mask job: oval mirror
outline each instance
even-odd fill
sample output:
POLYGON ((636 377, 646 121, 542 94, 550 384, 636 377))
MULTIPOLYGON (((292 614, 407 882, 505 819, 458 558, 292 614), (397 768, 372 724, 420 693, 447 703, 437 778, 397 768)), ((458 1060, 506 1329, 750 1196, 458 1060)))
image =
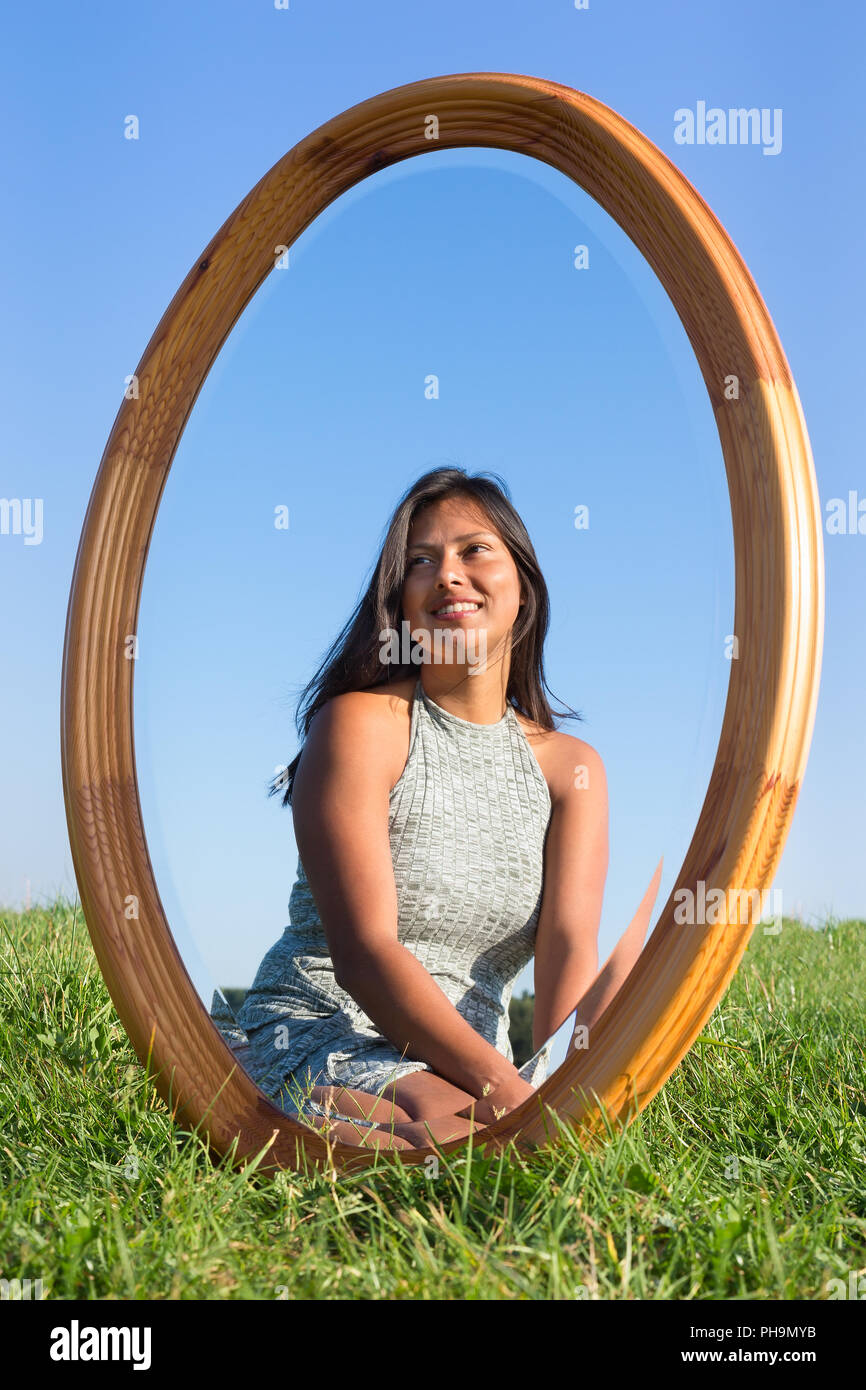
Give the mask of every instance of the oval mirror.
POLYGON ((318 130, 275 167, 226 224, 178 293, 147 351, 109 441, 79 551, 64 657, 64 788, 82 904, 109 987, 139 1052, 152 1032, 166 1094, 224 1150, 236 1136, 241 1157, 269 1142, 274 1162, 368 1163, 377 1144, 423 1162, 429 1143, 464 1143, 476 1100, 475 1143, 555 1139, 558 1117, 592 1126, 600 1107, 626 1119, 656 1094, 720 997, 762 909, 796 795, 814 715, 823 606, 813 470, 795 391, 758 294, 717 222, 665 157, 623 120, 585 95, 529 78, 484 74, 435 79, 374 98, 318 130), (96 624, 98 527, 110 528, 109 484, 130 514, 113 554, 107 626, 96 624), (340 693, 301 767, 293 717, 299 695, 322 707, 340 693), (348 952, 362 928, 390 942, 383 956, 348 952), (481 606, 460 616, 432 611, 462 593, 481 606), (390 808, 371 831, 372 779, 390 808), (365 130, 385 118, 391 134, 364 151, 365 130), (101 742, 73 737, 103 714, 101 742), (433 1018, 415 1046, 392 1040, 433 1018), (472 121, 455 119, 454 101, 471 102, 472 121), (584 136, 579 155, 568 144, 568 122, 584 136), (87 759, 113 758, 95 780, 87 759), (618 151, 618 187, 604 170, 618 151))

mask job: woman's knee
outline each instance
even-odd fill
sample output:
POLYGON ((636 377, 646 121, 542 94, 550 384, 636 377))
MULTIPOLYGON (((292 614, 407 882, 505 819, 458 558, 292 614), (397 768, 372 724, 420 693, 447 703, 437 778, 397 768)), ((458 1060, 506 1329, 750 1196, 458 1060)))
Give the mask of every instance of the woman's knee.
POLYGON ((377 1126, 363 1127, 346 1119, 332 1120, 322 1116, 311 1116, 304 1117, 304 1123, 320 1131, 331 1141, 337 1141, 354 1147, 387 1150, 410 1150, 416 1147, 410 1138, 397 1132, 398 1127, 377 1126))
POLYGON ((412 1121, 432 1120, 441 1117, 456 1116, 457 1112, 474 1101, 475 1097, 431 1071, 418 1071, 400 1078, 390 1086, 384 1094, 392 1095, 395 1101, 407 1114, 407 1118, 412 1121))
POLYGON ((441 1115, 437 1117, 425 1120, 417 1120, 393 1127, 395 1137, 408 1141, 414 1148, 431 1148, 436 1144, 446 1143, 452 1140, 465 1138, 485 1127, 465 1118, 454 1115, 441 1115))
POLYGON ((364 1118, 379 1124, 402 1123, 414 1118, 407 1111, 384 1095, 380 1098, 369 1093, 335 1085, 333 1086, 314 1086, 312 1092, 312 1099, 342 1115, 351 1118, 364 1118))

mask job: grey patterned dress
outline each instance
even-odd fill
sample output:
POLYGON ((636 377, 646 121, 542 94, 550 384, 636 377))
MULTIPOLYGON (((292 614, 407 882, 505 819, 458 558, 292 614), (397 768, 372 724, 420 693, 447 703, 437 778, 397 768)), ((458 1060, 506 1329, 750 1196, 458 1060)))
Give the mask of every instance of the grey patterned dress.
MULTIPOLYGON (((543 851, 552 805, 545 778, 511 705, 495 725, 474 724, 447 711, 427 697, 419 678, 412 701, 409 755, 402 774, 390 793, 389 836, 398 900, 398 940, 413 953, 470 1025, 510 1061, 509 1004, 515 979, 533 956, 543 882, 543 851)), ((403 1056, 336 981, 324 932, 301 860, 289 902, 290 923, 265 957, 235 1021, 221 996, 214 994, 213 1019, 259 1086, 287 1111, 326 1113, 320 1105, 306 1097, 312 1085, 340 1085, 378 1095, 393 1080, 412 1072, 432 1069, 426 1062, 403 1056)), ((548 1041, 519 1071, 535 1087, 545 1079, 552 1044, 548 1041)))

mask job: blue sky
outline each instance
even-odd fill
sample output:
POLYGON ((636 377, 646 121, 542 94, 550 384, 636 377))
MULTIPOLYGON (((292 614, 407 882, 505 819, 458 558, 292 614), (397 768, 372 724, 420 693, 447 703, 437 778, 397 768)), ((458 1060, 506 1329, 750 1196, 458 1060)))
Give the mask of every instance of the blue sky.
MULTIPOLYGON (((474 149, 426 153, 364 181, 310 226, 245 311, 205 383, 176 455, 153 536, 142 599, 135 690, 136 754, 148 842, 162 899, 198 988, 248 983, 261 956, 283 930, 296 861, 291 814, 265 795, 269 777, 296 752, 293 702, 362 593, 396 500, 419 474, 445 461, 503 477, 531 535, 550 589, 553 618, 545 665, 552 694, 586 717, 563 725, 602 753, 611 791, 611 860, 600 935, 603 959, 629 921, 662 853, 666 863, 656 911, 668 898, 698 818, 719 737, 730 669, 723 650, 734 612, 732 531, 721 449, 703 382, 678 317, 635 246, 588 195, 546 165, 506 152, 474 149), (574 530, 576 505, 590 506, 589 530, 574 530), (440 376, 440 399, 424 398, 427 374, 440 376), (275 506, 289 507, 288 531, 273 528, 275 506), (574 269, 575 245, 589 247, 589 268, 574 269)), ((864 283, 861 255, 863 19, 855 7, 731 3, 722 11, 683 4, 441 3, 435 7, 293 0, 287 12, 262 4, 48 5, 7 14, 2 88, 7 214, 2 223, 4 324, 1 382, 4 428, 0 497, 43 500, 41 543, 0 533, 4 740, 0 901, 14 906, 76 891, 62 796, 59 735, 60 666, 69 584, 87 501, 124 386, 177 287, 226 217, 288 148, 338 112, 383 90, 434 75, 485 70, 532 74, 582 89, 622 113, 678 164, 728 230, 762 292, 796 379, 811 439, 822 506, 866 485, 856 421, 862 400, 864 283), (758 145, 677 144, 675 112, 701 103, 782 111, 780 152, 766 156, 758 145), (140 139, 123 138, 127 115, 139 117, 140 139)), ((786 910, 812 920, 863 913, 864 536, 825 536, 827 604, 821 692, 809 765, 776 881, 786 910)))

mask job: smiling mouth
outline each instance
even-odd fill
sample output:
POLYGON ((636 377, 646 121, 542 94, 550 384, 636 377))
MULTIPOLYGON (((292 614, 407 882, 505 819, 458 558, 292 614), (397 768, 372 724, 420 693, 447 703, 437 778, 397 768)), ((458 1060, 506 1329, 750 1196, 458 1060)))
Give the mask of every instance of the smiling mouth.
POLYGON ((454 603, 448 603, 433 611, 432 616, 452 619, 471 615, 478 611, 481 606, 480 602, 470 601, 458 601, 454 603))

